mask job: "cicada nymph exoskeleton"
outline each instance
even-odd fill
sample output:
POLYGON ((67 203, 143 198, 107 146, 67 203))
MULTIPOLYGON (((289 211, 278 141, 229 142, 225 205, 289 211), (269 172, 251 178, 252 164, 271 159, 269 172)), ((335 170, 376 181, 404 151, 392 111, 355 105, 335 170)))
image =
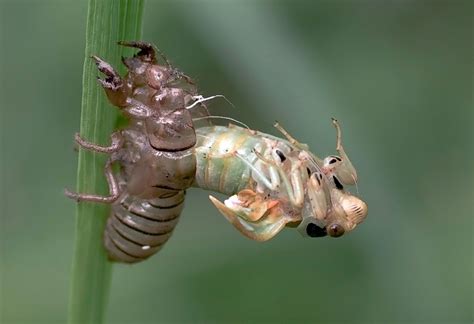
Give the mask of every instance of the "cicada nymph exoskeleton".
POLYGON ((111 134, 112 144, 106 148, 86 141, 77 135, 76 142, 84 149, 110 154, 104 170, 110 189, 110 196, 103 196, 65 192, 68 196, 77 200, 112 204, 112 209, 104 234, 104 243, 111 260, 131 263, 143 260, 157 252, 169 238, 177 222, 183 206, 185 190, 192 186, 231 196, 223 202, 212 196, 211 201, 224 216, 245 236, 258 241, 264 241, 273 237, 286 226, 297 227, 302 234, 311 237, 330 236, 337 237, 351 230, 364 219, 367 213, 367 205, 361 200, 345 191, 343 185, 354 185, 357 180, 356 172, 342 147, 340 127, 333 119, 337 132, 337 156, 330 156, 322 160, 310 152, 307 146, 298 142, 279 125, 274 126, 284 134, 285 139, 233 125, 215 126, 208 123, 198 125, 197 121, 226 117, 210 116, 203 102, 216 96, 204 98, 198 94, 194 82, 187 76, 171 66, 167 59, 150 44, 142 42, 120 42, 123 46, 136 47, 139 51, 134 57, 122 59, 129 72, 122 78, 108 63, 93 55, 99 69, 106 77, 98 79, 112 104, 118 107, 129 120, 128 127, 111 134), (114 173, 112 166, 116 162, 120 170, 114 173), (158 63, 158 54, 162 62, 158 63))
POLYGON ((127 262, 135 262, 145 259, 160 249, 170 236, 177 222, 183 206, 185 190, 193 184, 196 167, 194 151, 196 137, 190 112, 186 107, 197 95, 195 85, 191 79, 176 69, 161 55, 162 63, 158 64, 157 50, 150 44, 142 42, 121 42, 120 45, 138 48, 139 52, 133 57, 122 59, 129 73, 122 78, 112 66, 97 56, 93 56, 99 70, 106 77, 97 79, 104 89, 110 102, 119 108, 129 120, 127 127, 112 134, 112 146, 102 147, 85 141, 77 135, 75 140, 82 148, 110 154, 106 164, 105 173, 110 187, 110 195, 106 197, 68 192, 68 196, 79 201, 110 203, 112 211, 107 223, 104 235, 104 244, 112 260, 127 262), (112 171, 112 163, 117 163, 120 169, 117 174, 112 171))

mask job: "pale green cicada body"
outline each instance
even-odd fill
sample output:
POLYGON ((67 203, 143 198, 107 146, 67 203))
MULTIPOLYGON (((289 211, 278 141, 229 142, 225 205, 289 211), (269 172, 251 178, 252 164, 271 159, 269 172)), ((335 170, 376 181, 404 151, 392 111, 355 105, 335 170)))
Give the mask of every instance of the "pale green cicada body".
POLYGON ((349 184, 355 183, 357 175, 342 146, 339 126, 336 120, 332 120, 338 131, 337 150, 341 156, 331 156, 322 160, 307 150, 305 145, 297 142, 279 124, 275 125, 288 139, 284 140, 273 136, 232 125, 228 127, 219 126, 200 128, 196 129, 198 141, 196 149, 197 169, 194 186, 231 195, 224 203, 210 195, 210 199, 223 215, 245 236, 258 241, 264 241, 270 239, 286 226, 298 226, 298 230, 305 236, 314 237, 327 236, 338 237, 354 229, 367 216, 367 206, 363 201, 344 190, 342 183, 349 184))
POLYGON ((333 120, 337 133, 337 156, 330 156, 322 160, 308 150, 307 146, 298 142, 279 125, 274 125, 284 135, 285 139, 233 125, 213 126, 209 120, 222 117, 210 115, 204 102, 217 96, 203 98, 190 78, 172 66, 166 58, 149 43, 139 42, 120 42, 121 45, 137 48, 139 52, 132 57, 122 59, 128 71, 127 76, 121 77, 111 65, 98 57, 93 57, 99 69, 106 77, 98 79, 108 98, 129 120, 129 125, 111 135, 112 144, 105 147, 88 142, 76 134, 76 142, 81 148, 109 155, 104 171, 111 193, 107 196, 66 191, 66 195, 78 201, 111 204, 111 211, 104 233, 104 245, 110 258, 115 261, 131 263, 142 261, 159 251, 172 234, 184 206, 185 190, 194 187, 221 193, 229 197, 223 202, 210 195, 211 202, 243 235, 257 241, 265 241, 273 237, 285 227, 296 227, 304 236, 313 237, 329 236, 337 237, 354 229, 367 216, 367 205, 361 200, 345 191, 343 185, 356 184, 357 174, 342 146, 340 129, 337 121, 333 120), (117 171, 112 168, 113 163, 119 167, 117 171))

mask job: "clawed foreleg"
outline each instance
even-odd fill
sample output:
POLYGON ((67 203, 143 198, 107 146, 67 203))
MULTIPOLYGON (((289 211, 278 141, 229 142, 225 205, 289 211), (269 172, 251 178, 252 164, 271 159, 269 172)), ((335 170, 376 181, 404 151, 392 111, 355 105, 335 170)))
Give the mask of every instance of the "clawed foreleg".
POLYGON ((282 230, 287 223, 293 221, 291 218, 285 216, 279 206, 279 202, 274 200, 265 200, 250 190, 244 190, 237 195, 229 198, 223 203, 214 197, 209 195, 211 201, 215 206, 244 236, 257 241, 265 241, 270 239, 282 230))
POLYGON ((152 64, 156 63, 156 53, 158 53, 169 67, 172 66, 168 60, 162 52, 160 51, 150 43, 145 42, 141 41, 119 41, 118 44, 126 47, 130 47, 140 49, 140 51, 134 56, 138 58, 143 62, 153 63, 152 64))
POLYGON ((99 71, 105 75, 105 78, 97 77, 98 82, 102 85, 109 99, 112 104, 118 107, 123 107, 127 105, 127 98, 131 91, 130 87, 126 85, 124 81, 115 69, 107 62, 101 59, 100 57, 94 55, 90 57, 95 61, 95 62, 99 71))

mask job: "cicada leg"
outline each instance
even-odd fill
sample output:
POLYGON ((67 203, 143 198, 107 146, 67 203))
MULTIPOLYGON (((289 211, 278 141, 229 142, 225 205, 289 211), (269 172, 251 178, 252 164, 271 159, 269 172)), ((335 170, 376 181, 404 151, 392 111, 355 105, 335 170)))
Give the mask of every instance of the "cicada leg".
POLYGON ((190 85, 195 85, 194 81, 191 78, 180 71, 172 67, 171 63, 163 53, 157 48, 150 43, 139 41, 119 41, 118 44, 123 46, 136 48, 141 50, 132 58, 128 59, 123 59, 123 63, 129 68, 134 65, 131 62, 137 57, 141 62, 155 64, 157 63, 157 53, 165 63, 166 67, 171 71, 172 71, 170 79, 166 82, 170 84, 177 80, 182 79, 190 85))
POLYGON ((265 241, 270 239, 283 229, 287 223, 293 221, 284 215, 278 206, 278 201, 271 202, 264 208, 265 212, 254 221, 246 220, 252 218, 252 208, 249 208, 247 212, 244 208, 238 208, 229 204, 227 199, 225 204, 220 201, 213 196, 209 196, 210 200, 235 228, 245 236, 256 241, 265 241))
MULTIPOLYGON (((73 192, 65 188, 65 195, 70 198, 76 200, 77 202, 84 201, 104 203, 108 204, 114 202, 120 196, 118 181, 115 176, 112 169, 112 165, 115 160, 115 158, 110 157, 106 163, 104 172, 109 186, 109 195, 105 196, 73 192)), ((95 152, 111 154, 117 152, 123 146, 123 139, 120 132, 115 132, 111 134, 111 145, 107 146, 102 146, 86 141, 76 132, 75 139, 76 143, 83 149, 95 152)))
POLYGON ((255 152, 258 158, 264 162, 268 167, 270 174, 273 172, 277 172, 278 179, 281 179, 285 186, 290 200, 293 206, 301 207, 304 201, 304 189, 302 177, 301 173, 301 169, 302 161, 291 161, 290 180, 285 171, 282 167, 278 165, 273 161, 267 159, 259 153, 255 152))
POLYGON ((131 88, 128 86, 126 84, 119 74, 110 64, 99 57, 94 55, 90 56, 95 62, 99 71, 105 75, 104 79, 98 77, 97 80, 101 85, 104 89, 109 100, 112 104, 118 107, 123 107, 127 105, 127 99, 131 92, 131 88))
POLYGON ((115 132, 111 134, 111 146, 101 146, 87 141, 82 138, 79 133, 75 133, 75 142, 82 148, 86 150, 95 152, 104 153, 110 154, 118 151, 122 147, 123 143, 123 138, 120 132, 115 132))
POLYGON ((268 211, 274 207, 278 204, 277 200, 266 199, 252 190, 248 189, 244 189, 237 194, 228 198, 225 202, 225 206, 231 209, 240 217, 252 222, 255 222, 259 220, 268 213, 268 211))
MULTIPOLYGON (((236 152, 236 156, 242 160, 254 173, 257 180, 261 182, 264 186, 273 191, 276 191, 279 187, 281 183, 278 170, 272 165, 267 165, 266 160, 260 159, 266 164, 264 164, 267 168, 270 178, 265 175, 261 167, 262 166, 256 166, 251 162, 243 156, 237 153, 236 152)), ((262 155, 255 151, 253 152, 260 158, 262 155)))
POLYGON ((136 48, 140 50, 135 56, 139 58, 142 62, 156 63, 156 53, 158 53, 165 62, 169 68, 171 64, 163 53, 158 49, 150 43, 145 42, 141 41, 119 41, 118 44, 123 46, 128 47, 136 48))
POLYGON ((340 179, 344 183, 351 185, 352 184, 357 184, 357 173, 355 169, 347 155, 342 144, 342 137, 341 130, 340 126, 338 122, 335 118, 332 118, 332 122, 335 128, 337 133, 336 142, 336 149, 339 154, 341 159, 342 159, 342 163, 337 167, 337 170, 333 170, 340 179))
POLYGON ((285 128, 278 123, 280 122, 275 122, 274 127, 283 134, 288 141, 298 149, 308 153, 314 160, 320 164, 322 163, 322 159, 310 152, 307 144, 301 143, 294 138, 285 128))
POLYGON ((287 130, 276 121, 273 126, 285 136, 290 143, 296 147, 301 150, 307 150, 309 149, 307 144, 301 143, 295 139, 292 135, 291 136, 287 130))
POLYGON ((109 194, 108 196, 80 193, 70 191, 67 189, 65 189, 65 195, 70 198, 78 202, 85 201, 90 202, 94 202, 108 204, 112 203, 118 199, 120 195, 118 181, 115 176, 112 169, 112 165, 114 161, 110 157, 106 163, 104 172, 108 183, 109 189, 109 194))

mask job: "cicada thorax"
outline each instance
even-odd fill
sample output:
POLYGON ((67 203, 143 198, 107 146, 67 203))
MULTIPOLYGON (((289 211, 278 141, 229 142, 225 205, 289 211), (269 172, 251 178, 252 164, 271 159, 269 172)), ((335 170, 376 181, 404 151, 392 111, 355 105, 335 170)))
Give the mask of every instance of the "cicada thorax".
POLYGON ((157 252, 170 236, 177 222, 183 206, 185 191, 193 182, 196 169, 196 162, 194 151, 196 136, 190 111, 185 108, 196 94, 196 88, 191 79, 177 70, 165 58, 163 64, 158 64, 157 51, 151 44, 136 42, 121 44, 141 49, 134 57, 122 59, 128 71, 123 79, 105 62, 96 58, 100 71, 106 75, 105 80, 100 80, 111 103, 119 107, 131 122, 121 131, 124 141, 122 148, 113 155, 120 168, 118 175, 121 195, 112 205, 112 211, 107 223, 104 235, 104 243, 111 259, 123 262, 138 262, 157 252))

